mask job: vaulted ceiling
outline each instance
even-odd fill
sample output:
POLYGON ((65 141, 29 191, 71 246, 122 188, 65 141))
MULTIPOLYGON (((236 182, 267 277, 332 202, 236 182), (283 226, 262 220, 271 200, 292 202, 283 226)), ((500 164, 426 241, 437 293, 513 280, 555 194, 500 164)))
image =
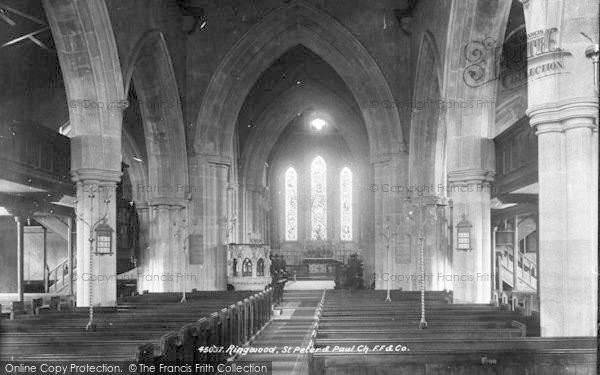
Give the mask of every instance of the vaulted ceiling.
MULTIPOLYGON (((312 112, 317 110, 331 116, 333 128, 326 137, 336 137, 362 139, 367 144, 366 132, 359 108, 351 92, 333 68, 317 55, 302 45, 298 45, 273 62, 263 73, 250 91, 239 113, 237 127, 241 154, 247 153, 248 141, 255 132, 265 135, 273 131, 286 138, 304 135, 303 120, 312 112), (273 125, 265 115, 271 115, 278 112, 295 113, 293 118, 286 117, 286 123, 273 125), (285 127, 291 128, 283 131, 285 127)), ((353 144, 350 139, 343 139, 347 143, 353 144)), ((272 143, 269 147, 275 147, 272 143)))

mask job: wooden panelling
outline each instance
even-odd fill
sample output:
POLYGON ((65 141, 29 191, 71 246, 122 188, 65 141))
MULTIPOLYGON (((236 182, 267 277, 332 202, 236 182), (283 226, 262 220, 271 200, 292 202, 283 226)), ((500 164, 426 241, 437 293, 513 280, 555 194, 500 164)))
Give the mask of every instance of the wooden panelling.
POLYGON ((26 126, 0 128, 0 164, 2 172, 0 178, 36 188, 72 195, 75 189, 70 176, 70 139, 40 125, 31 124, 26 126))
POLYGON ((508 193, 514 190, 531 184, 537 182, 538 178, 538 172, 537 137, 535 134, 535 129, 529 125, 528 117, 524 117, 494 139, 495 146, 496 166, 496 174, 494 184, 494 196, 508 193))

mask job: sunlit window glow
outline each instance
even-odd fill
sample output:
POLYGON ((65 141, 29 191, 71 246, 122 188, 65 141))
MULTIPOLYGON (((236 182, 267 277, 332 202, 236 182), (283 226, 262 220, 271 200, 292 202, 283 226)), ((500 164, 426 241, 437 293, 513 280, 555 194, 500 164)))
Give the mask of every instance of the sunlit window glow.
POLYGON ((291 167, 286 170, 284 178, 285 180, 285 237, 286 241, 298 241, 298 205, 297 174, 294 168, 291 167))
POLYGON ((349 168, 346 167, 342 169, 340 176, 340 210, 341 232, 341 241, 352 241, 352 173, 349 168))
POLYGON ((311 240, 327 240, 327 202, 326 171, 326 165, 324 159, 318 155, 313 161, 311 165, 311 240))

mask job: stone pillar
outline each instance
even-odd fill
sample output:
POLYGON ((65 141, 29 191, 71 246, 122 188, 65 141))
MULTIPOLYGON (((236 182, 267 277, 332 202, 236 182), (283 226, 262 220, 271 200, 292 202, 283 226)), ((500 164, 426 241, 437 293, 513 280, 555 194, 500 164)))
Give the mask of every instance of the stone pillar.
POLYGON ((137 262, 137 274, 138 272, 137 285, 138 293, 142 293, 145 289, 144 273, 148 271, 150 259, 150 245, 149 240, 150 236, 150 212, 148 202, 136 202, 136 207, 138 216, 139 228, 139 252, 137 262))
POLYGON ((373 272, 376 276, 375 289, 387 289, 387 278, 391 279, 391 289, 411 290, 412 286, 409 279, 405 276, 410 275, 417 265, 413 263, 414 258, 409 243, 403 233, 406 229, 402 209, 406 195, 402 188, 407 186, 408 166, 408 155, 402 152, 377 158, 372 162, 374 170, 374 184, 368 188, 369 194, 374 194, 374 250, 367 248, 368 255, 365 256, 365 283, 371 284, 373 272), (389 243, 390 247, 389 261, 387 250, 388 243, 383 235, 384 227, 388 222, 394 233, 389 243), (396 224, 400 223, 399 229, 396 224))
POLYGON ((73 264, 73 220, 71 216, 66 217, 67 223, 67 252, 68 262, 67 262, 69 278, 70 278, 69 283, 69 294, 74 296, 74 284, 73 275, 74 275, 73 264))
POLYGON ((598 98, 594 83, 593 64, 584 54, 591 42, 581 35, 582 32, 593 37, 598 32, 597 19, 599 2, 583 0, 575 0, 567 2, 531 0, 524 5, 528 39, 528 114, 531 126, 536 126, 538 141, 539 194, 539 283, 541 336, 597 336, 597 210, 598 98))
POLYGON ((227 254, 225 245, 227 225, 227 196, 226 192, 228 171, 229 165, 218 163, 211 163, 209 167, 214 178, 213 190, 214 194, 214 198, 210 206, 211 208, 210 213, 212 217, 212 223, 210 226, 212 230, 208 232, 212 234, 212 242, 210 246, 214 252, 214 266, 216 270, 215 281, 217 290, 226 290, 227 286, 227 254))
POLYGON ((592 336, 596 334, 597 268, 597 169, 593 156, 598 153, 597 134, 597 125, 592 117, 571 118, 564 121, 541 122, 540 113, 532 114, 531 124, 537 127, 538 142, 539 186, 539 269, 540 316, 542 336, 592 336))
POLYGON ((252 215, 250 193, 245 184, 241 186, 241 218, 241 243, 250 243, 250 234, 252 231, 252 215))
POLYGON ((255 236, 255 234, 260 234, 264 243, 268 241, 267 234, 267 224, 264 200, 264 189, 262 186, 252 185, 246 185, 246 207, 247 209, 246 218, 248 222, 246 226, 248 233, 244 234, 248 237, 245 242, 250 242, 251 238, 255 236))
POLYGON ((16 223, 17 235, 17 287, 18 301, 23 302, 24 300, 24 231, 23 227, 25 218, 15 216, 14 218, 16 223))
POLYGON ((442 276, 453 280, 454 299, 455 303, 489 303, 491 296, 491 210, 490 206, 491 196, 491 189, 490 184, 493 175, 492 171, 480 170, 464 170, 448 172, 449 196, 454 202, 453 218, 454 226, 452 230, 454 248, 452 274, 442 276), (457 251, 456 226, 462 219, 462 214, 471 224, 471 251, 457 251))
POLYGON ((170 235, 169 238, 169 263, 170 287, 169 292, 183 292, 183 278, 188 276, 186 274, 186 266, 183 262, 188 260, 184 256, 183 242, 186 238, 187 228, 187 224, 183 217, 184 211, 184 206, 172 204, 169 208, 170 235))
POLYGON ((48 287, 49 270, 47 262, 48 262, 47 257, 48 259, 47 252, 47 231, 45 227, 42 227, 42 242, 43 260, 42 265, 43 263, 44 292, 48 294, 48 287))
POLYGON ((206 290, 226 290, 227 284, 227 254, 225 245, 227 225, 227 200, 228 170, 231 164, 230 159, 212 155, 200 155, 192 165, 197 165, 196 169, 192 175, 192 183, 202 187, 198 199, 194 199, 190 214, 192 221, 189 234, 201 236, 203 242, 195 246, 202 246, 202 249, 190 249, 190 251, 203 251, 203 263, 191 268, 202 278, 192 286, 206 290))
POLYGON ((227 186, 227 215, 229 222, 226 224, 228 225, 227 232, 227 243, 238 243, 238 237, 239 232, 238 228, 239 226, 238 203, 238 184, 230 182, 227 186))
POLYGON ((188 257, 184 257, 183 241, 187 240, 187 220, 182 220, 186 204, 184 200, 176 198, 151 198, 148 204, 148 209, 144 208, 139 209, 140 213, 140 226, 145 225, 148 229, 148 246, 144 249, 138 272, 138 291, 146 290, 150 292, 182 292, 182 280, 187 266, 183 263, 188 261, 188 257))
POLYGON ((387 289, 387 282, 386 278, 393 272, 389 266, 386 249, 387 243, 383 235, 386 216, 390 214, 390 207, 385 205, 384 201, 389 193, 382 192, 382 186, 389 185, 389 178, 388 174, 389 166, 389 161, 380 160, 373 163, 374 175, 373 193, 374 207, 374 240, 367 249, 367 254, 365 254, 364 266, 366 275, 375 275, 375 289, 387 289))
POLYGON ((120 181, 121 171, 80 169, 73 172, 73 179, 76 183, 77 193, 76 213, 77 217, 77 307, 84 307, 92 304, 96 306, 116 306, 116 183, 120 181), (110 254, 96 255, 95 228, 103 221, 114 230, 112 237, 112 249, 110 254))
POLYGON ((519 249, 519 238, 518 219, 518 215, 514 215, 514 222, 513 226, 514 230, 513 235, 513 291, 518 291, 519 270, 518 263, 520 254, 519 249))

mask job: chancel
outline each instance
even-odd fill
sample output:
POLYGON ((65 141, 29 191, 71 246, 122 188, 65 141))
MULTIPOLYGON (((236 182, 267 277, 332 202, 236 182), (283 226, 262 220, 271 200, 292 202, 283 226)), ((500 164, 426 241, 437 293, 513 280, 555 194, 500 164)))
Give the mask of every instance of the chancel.
POLYGON ((19 372, 23 366, 106 363, 119 373, 174 371, 246 371, 314 375, 411 373, 420 374, 595 374, 597 369, 598 295, 598 99, 599 56, 598 2, 593 0, 400 0, 394 1, 242 0, 4 0, 0 2, 0 246, 0 359, 19 372))

